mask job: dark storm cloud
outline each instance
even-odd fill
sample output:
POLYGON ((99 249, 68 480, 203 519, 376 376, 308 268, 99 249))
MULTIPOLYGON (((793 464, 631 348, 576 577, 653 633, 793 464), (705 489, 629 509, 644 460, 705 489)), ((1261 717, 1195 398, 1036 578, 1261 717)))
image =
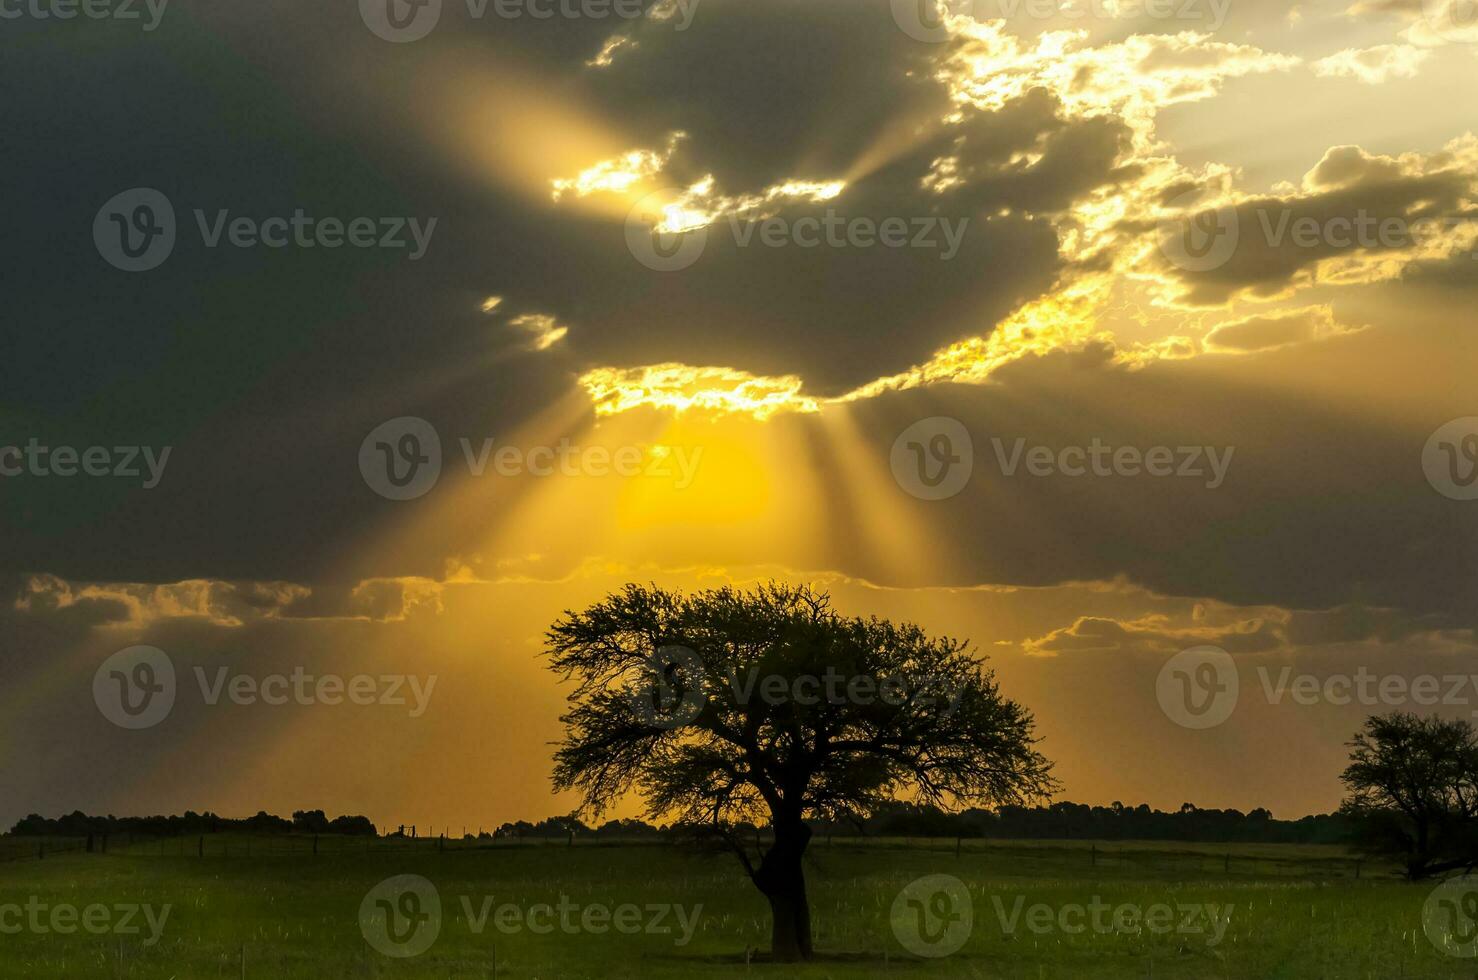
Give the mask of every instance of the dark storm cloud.
MULTIPOLYGON (((1471 158, 1461 159, 1446 151, 1429 158, 1419 170, 1390 158, 1372 156, 1354 147, 1332 148, 1307 176, 1303 190, 1245 200, 1214 213, 1204 211, 1195 219, 1224 242, 1225 251, 1195 266, 1166 260, 1165 269, 1182 282, 1184 302, 1217 306, 1241 294, 1266 297, 1281 295, 1297 284, 1308 285, 1318 264, 1333 259, 1378 259, 1415 260, 1420 249, 1474 226, 1478 215, 1467 202, 1476 177, 1471 158)), ((1370 273, 1346 281, 1376 281, 1390 273, 1370 273)), ((1167 198, 1188 190, 1184 186, 1170 189, 1167 198)))
POLYGON ((62 626, 89 629, 93 627, 128 622, 132 615, 128 605, 119 598, 107 597, 81 597, 63 604, 58 595, 45 593, 28 595, 22 590, 6 590, 10 594, 18 592, 23 597, 17 601, 17 610, 38 619, 50 620, 62 626))
MULTIPOLYGON (((4 244, 10 323, 0 364, 2 445, 35 437, 51 445, 173 447, 165 478, 148 491, 125 480, 31 479, 9 482, 0 518, 8 543, 0 567, 85 581, 318 580, 391 517, 354 469, 360 439, 384 419, 419 414, 449 432, 501 435, 571 390, 573 376, 591 366, 681 361, 803 377, 814 394, 836 393, 920 361, 947 342, 977 333, 1050 286, 1060 271, 1054 231, 1032 215, 1062 209, 1086 190, 1112 180, 1124 130, 1112 122, 1065 122, 1042 92, 955 127, 931 126, 947 105, 925 69, 939 48, 908 39, 884 8, 857 4, 705 0, 685 32, 645 22, 609 70, 585 65, 624 24, 588 19, 474 20, 450 3, 436 32, 417 44, 392 45, 370 34, 352 5, 181 4, 147 37, 94 25, 24 22, 9 26, 0 82, 31 94, 11 105, 5 170, 12 204, 4 244), (886 143, 868 171, 831 204, 844 217, 969 220, 958 255, 944 262, 936 249, 739 247, 717 228, 700 262, 681 273, 651 272, 629 254, 621 224, 477 179, 403 120, 446 112, 413 84, 430 67, 452 56, 518 66, 549 91, 655 148, 675 129, 689 134, 673 166, 714 175, 725 194, 752 193, 784 177, 833 178, 886 143), (381 248, 205 247, 200 220, 289 217, 299 209, 313 217, 438 220, 423 258, 381 248), (102 203, 134 186, 159 189, 176 209, 180 240, 162 267, 131 275, 99 256, 90 231, 102 203), (547 352, 525 352, 526 337, 478 311, 488 294, 505 296, 500 315, 545 314, 570 330, 547 352), (971 182, 942 196, 919 187, 934 158, 955 153, 971 182), (1026 150, 1042 154, 1030 167, 1002 164, 1026 150)), ((824 205, 790 205, 783 217, 820 216, 824 205)))
MULTIPOLYGON (((174 447, 163 480, 148 491, 129 479, 30 477, 7 480, 0 521, 7 544, 0 565, 12 571, 51 571, 82 581, 312 578, 331 566, 386 512, 358 476, 355 459, 363 435, 385 418, 418 413, 458 431, 501 433, 569 389, 569 364, 519 355, 519 334, 487 321, 477 307, 495 279, 536 280, 560 252, 542 217, 476 188, 448 183, 423 144, 390 130, 371 135, 349 124, 360 116, 323 77, 354 48, 394 65, 397 50, 366 31, 353 5, 276 4, 179 6, 152 35, 44 22, 8 22, 0 78, 15 92, 46 76, 58 80, 12 106, 5 170, 12 201, 3 248, 9 309, 0 365, 0 445, 174 447), (415 217, 440 219, 424 259, 376 248, 205 248, 194 211, 212 221, 223 208, 233 217, 415 217), (104 201, 131 187, 154 187, 171 199, 180 237, 167 263, 149 273, 126 274, 105 263, 91 239, 94 216, 104 201)), ((610 27, 588 21, 487 27, 505 40, 513 32, 556 65, 578 66, 610 27)))
POLYGON ((1350 605, 1327 610, 1297 611, 1291 615, 1283 630, 1289 643, 1300 646, 1308 646, 1335 643, 1349 643, 1371 640, 1387 643, 1397 642, 1424 632, 1451 628, 1453 622, 1448 616, 1430 615, 1414 618, 1403 615, 1399 610, 1350 605))
POLYGON ((1473 255, 1460 251, 1442 259, 1414 262, 1403 270, 1402 281, 1414 287, 1436 287, 1451 291, 1445 296, 1444 301, 1459 304, 1471 304, 1473 295, 1478 292, 1478 262, 1473 255))
MULTIPOLYGON (((168 473, 154 490, 119 481, 23 480, 6 484, 3 568, 87 582, 272 581, 318 584, 402 516, 360 480, 355 457, 366 432, 392 416, 423 415, 445 433, 500 437, 571 391, 573 375, 594 364, 632 365, 673 360, 804 377, 812 394, 833 393, 918 362, 942 344, 981 331, 1062 273, 1048 216, 1095 187, 1129 178, 1115 169, 1126 131, 1112 120, 1065 121, 1048 95, 1035 91, 995 112, 905 138, 943 109, 942 94, 921 69, 936 48, 909 40, 883 11, 856 5, 707 1, 682 36, 646 24, 608 70, 586 67, 612 25, 448 23, 413 53, 370 36, 351 10, 209 4, 169 21, 148 39, 100 38, 94 60, 81 60, 36 25, 24 25, 0 72, 13 90, 39 76, 60 80, 12 108, 12 228, 4 246, 14 323, 0 364, 7 443, 35 435, 54 444, 174 446, 168 473), (677 129, 689 134, 671 165, 687 179, 711 172, 724 195, 755 193, 784 178, 832 179, 873 153, 876 160, 832 206, 853 215, 970 218, 960 253, 946 263, 934 251, 739 247, 716 230, 698 263, 675 274, 647 270, 626 250, 622 224, 470 179, 420 136, 388 124, 406 113, 435 114, 436 103, 402 105, 415 71, 456 45, 502 58, 511 45, 550 89, 610 115, 639 147, 658 148, 677 129), (100 203, 134 185, 165 191, 188 229, 195 208, 261 217, 277 214, 438 216, 440 223, 424 259, 373 250, 208 249, 186 241, 160 270, 129 276, 101 260, 89 234, 100 203), (571 332, 547 352, 524 352, 526 338, 478 309, 487 294, 505 296, 499 315, 547 314, 571 332), (919 186, 937 158, 958 154, 964 185, 940 195, 919 186)), ((989 387, 950 386, 883 396, 852 407, 877 459, 913 418, 952 414, 977 434, 977 465, 993 464, 992 435, 1043 443, 1236 447, 1225 483, 978 476, 961 497, 931 505, 899 495, 960 549, 960 568, 932 567, 926 584, 1043 583, 1128 576, 1163 592, 1316 609, 1362 600, 1415 611, 1472 609, 1474 532, 1425 481, 1416 460, 1430 430, 1465 411, 1455 404, 1399 427, 1370 425, 1293 393, 1250 389, 1229 365, 1163 364, 1137 373, 1113 368, 1104 349, 1022 362, 989 387)), ((1306 215, 1451 213, 1464 181, 1451 171, 1395 176, 1364 160, 1334 153, 1315 173, 1315 190, 1274 200, 1306 215)), ((1253 248, 1217 272, 1187 279, 1202 300, 1243 289, 1279 289, 1317 256, 1253 248)), ((838 527, 832 566, 883 582, 900 580, 838 527)), ((851 513, 840 474, 829 472, 832 521, 851 513)), ((364 576, 439 575, 441 554, 420 568, 364 569, 364 576)), ((1322 352, 1297 354, 1309 372, 1326 371, 1322 352)), ((815 216, 818 205, 789 204, 783 217, 815 216)), ((349 594, 353 578, 307 602, 349 594)), ((405 601, 374 593, 378 613, 405 601)), ((799 554, 711 556, 783 561, 799 554)), ((1432 345, 1435 371, 1456 368, 1432 345)))
MULTIPOLYGON (((1452 627, 1473 627, 1478 591, 1478 530, 1465 501, 1448 499, 1430 485, 1422 467, 1422 449, 1438 426, 1473 412, 1464 397, 1466 361, 1443 354, 1463 345, 1464 324, 1419 328, 1407 322, 1381 322, 1374 329, 1262 354, 1158 363, 1137 372, 1114 367, 1101 356, 1058 354, 1022 361, 988 387, 946 386, 879 397, 855 409, 881 454, 915 420, 937 416, 958 418, 971 434, 974 460, 970 481, 956 497, 935 501, 899 497, 934 536, 951 544, 931 574, 946 583, 1005 582, 1034 585, 1111 579, 1120 572, 1157 593, 1214 598, 1236 605, 1318 610, 1354 603, 1400 610, 1405 617, 1442 613, 1452 627), (1224 482, 1212 488, 1204 461, 1201 476, 1031 474, 1021 465, 1009 476, 1004 469, 1018 439, 1053 451, 1099 443, 1115 447, 1213 447, 1233 451, 1224 482), (1360 416, 1338 411, 1305 390, 1309 377, 1337 378, 1340 389, 1377 391, 1415 369, 1427 398, 1420 410, 1360 416)), ((898 573, 857 554, 858 573, 901 584, 898 573)))

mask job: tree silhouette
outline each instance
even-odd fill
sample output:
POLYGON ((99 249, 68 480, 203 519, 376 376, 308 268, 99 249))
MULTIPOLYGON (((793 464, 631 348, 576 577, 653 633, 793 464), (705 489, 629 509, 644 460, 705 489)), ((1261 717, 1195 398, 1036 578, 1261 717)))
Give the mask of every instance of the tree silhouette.
POLYGON ((842 616, 832 610, 828 596, 810 588, 772 584, 745 591, 726 588, 684 595, 634 584, 579 613, 567 611, 546 635, 551 667, 577 683, 562 721, 567 731, 556 752, 555 787, 582 793, 585 807, 597 815, 633 788, 641 792, 652 815, 707 826, 735 852, 772 912, 772 957, 783 962, 809 958, 813 948, 802 860, 812 833, 806 820, 856 818, 903 794, 949 809, 968 803, 991 805, 1045 799, 1056 789, 1047 760, 1036 751, 1031 713, 1001 695, 993 676, 963 642, 927 637, 917 626, 842 616), (770 827, 771 839, 753 858, 734 830, 743 821, 770 827))
POLYGON ((1371 852, 1395 855, 1404 860, 1408 878, 1419 879, 1459 869, 1472 869, 1478 862, 1478 734, 1469 722, 1398 712, 1370 718, 1350 743, 1351 760, 1341 777, 1349 792, 1341 810, 1356 819, 1360 839, 1371 852))

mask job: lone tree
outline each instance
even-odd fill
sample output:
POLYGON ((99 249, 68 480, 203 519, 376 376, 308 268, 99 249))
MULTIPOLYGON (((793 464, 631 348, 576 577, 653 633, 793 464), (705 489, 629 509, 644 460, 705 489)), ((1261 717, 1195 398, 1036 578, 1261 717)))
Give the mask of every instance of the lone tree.
POLYGON ((1370 718, 1350 743, 1351 760, 1341 777, 1349 792, 1341 810, 1354 818, 1362 841, 1370 852, 1396 856, 1404 861, 1408 878, 1419 879, 1460 869, 1471 870, 1478 862, 1478 734, 1469 722, 1398 712, 1370 718))
POLYGON ((633 584, 580 613, 567 611, 546 635, 551 668, 576 681, 556 756, 555 787, 582 792, 585 808, 597 815, 634 787, 640 791, 652 815, 708 828, 728 844, 771 907, 773 959, 792 962, 812 955, 811 927, 802 860, 811 835, 807 819, 855 819, 903 793, 945 808, 1040 801, 1057 789, 1047 760, 1036 751, 1031 713, 1001 695, 993 675, 962 641, 927 636, 916 626, 842 616, 832 610, 828 596, 807 587, 772 584, 747 591, 725 588, 686 595, 633 584), (742 822, 770 826, 771 840, 753 859, 733 830, 742 822))

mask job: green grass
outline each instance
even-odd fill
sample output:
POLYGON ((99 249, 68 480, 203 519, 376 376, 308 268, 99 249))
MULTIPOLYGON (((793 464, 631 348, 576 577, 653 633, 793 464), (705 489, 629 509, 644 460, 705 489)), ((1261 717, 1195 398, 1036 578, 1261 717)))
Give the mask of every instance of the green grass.
POLYGON ((314 859, 305 840, 298 855, 271 856, 260 841, 247 858, 245 838, 207 838, 207 857, 196 857, 198 843, 139 844, 124 853, 72 854, 0 864, 0 906, 34 899, 52 906, 130 903, 173 906, 160 937, 39 933, 0 934, 0 977, 189 980, 242 977, 242 953, 249 978, 538 978, 862 977, 1049 978, 1358 978, 1475 977, 1475 962, 1442 955, 1422 933, 1421 908, 1430 888, 1405 884, 1368 865, 1355 881, 1350 856, 1335 848, 1062 842, 965 842, 958 858, 952 842, 868 841, 813 844, 808 870, 819 959, 803 968, 745 961, 768 943, 767 908, 731 858, 651 845, 543 845, 389 849, 382 843, 324 847, 314 859), (703 906, 690 944, 678 945, 673 935, 501 933, 491 920, 479 936, 467 920, 460 897, 469 896, 472 906, 549 903, 703 906), (1213 946, 1204 934, 1007 932, 995 906, 1087 904, 1096 896, 1109 905, 1231 905, 1225 937, 1213 946), (928 874, 952 874, 969 886, 976 921, 963 949, 947 958, 924 960, 907 953, 889 923, 894 897, 911 881, 928 874), (376 883, 400 873, 424 876, 437 886, 444 912, 439 936, 426 953, 394 960, 369 947, 359 925, 360 902, 376 883))

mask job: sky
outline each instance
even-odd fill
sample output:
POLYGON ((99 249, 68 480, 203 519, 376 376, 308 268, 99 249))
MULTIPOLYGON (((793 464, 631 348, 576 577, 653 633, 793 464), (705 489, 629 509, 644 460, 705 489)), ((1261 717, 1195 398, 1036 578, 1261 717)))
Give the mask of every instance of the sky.
POLYGON ((6 207, 0 385, 0 825, 32 812, 348 811, 388 826, 482 827, 570 812, 548 781, 568 687, 545 666, 542 635, 556 619, 636 580, 684 591, 775 580, 818 584, 844 613, 895 618, 972 642, 1010 695, 1030 708, 1068 800, 1319 813, 1338 807, 1346 740, 1376 711, 1478 715, 1478 346, 1478 151, 1470 98, 1478 51, 1471 6, 1446 0, 1142 0, 515 0, 97 3, 75 16, 49 0, 2 0, 6 207))

